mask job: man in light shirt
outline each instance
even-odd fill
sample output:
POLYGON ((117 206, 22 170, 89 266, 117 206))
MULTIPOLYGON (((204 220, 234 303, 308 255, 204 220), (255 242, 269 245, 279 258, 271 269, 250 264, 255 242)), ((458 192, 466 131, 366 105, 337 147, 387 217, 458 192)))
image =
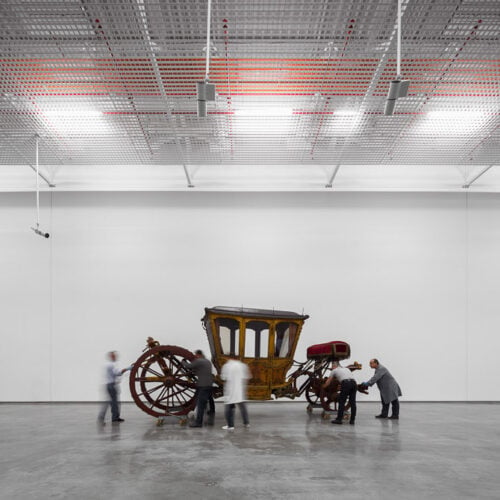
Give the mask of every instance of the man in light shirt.
POLYGON ((338 406, 337 419, 330 421, 334 424, 342 424, 345 406, 348 397, 351 408, 350 424, 354 426, 356 414, 356 401, 357 385, 350 369, 340 366, 339 361, 332 361, 332 370, 330 375, 323 385, 324 390, 332 383, 333 378, 336 378, 340 384, 340 392, 338 400, 338 406))
POLYGON ((117 366, 118 355, 116 351, 110 351, 107 355, 109 361, 108 362, 105 367, 105 386, 107 395, 109 399, 103 403, 98 416, 98 422, 104 425, 104 420, 108 405, 111 405, 111 412, 112 422, 117 423, 125 421, 120 416, 120 407, 118 395, 119 393, 119 383, 121 375, 132 368, 132 365, 123 369, 119 369, 117 366))

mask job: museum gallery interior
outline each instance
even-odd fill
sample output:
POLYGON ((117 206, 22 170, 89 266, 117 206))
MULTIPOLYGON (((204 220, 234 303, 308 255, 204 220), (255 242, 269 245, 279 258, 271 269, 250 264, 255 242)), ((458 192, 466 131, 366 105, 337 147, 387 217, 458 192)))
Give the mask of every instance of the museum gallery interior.
POLYGON ((345 499, 498 498, 500 453, 498 359, 500 343, 500 0, 1 0, 0 5, 0 423, 2 498, 123 499, 183 498, 190 499, 321 499, 341 495, 345 499), (356 425, 334 425, 343 384, 323 386, 336 359, 349 368, 357 385, 379 375, 373 358, 388 369, 401 388, 399 420, 380 417, 383 384, 358 385, 356 425), (249 368, 247 407, 250 425, 236 411, 234 429, 223 429, 227 407, 221 370, 232 356, 249 368), (211 424, 193 429, 200 379, 189 365, 198 349, 213 363, 215 411, 211 424), (108 409, 104 420, 97 418, 109 396, 110 351, 122 376, 114 379, 121 421, 108 409))

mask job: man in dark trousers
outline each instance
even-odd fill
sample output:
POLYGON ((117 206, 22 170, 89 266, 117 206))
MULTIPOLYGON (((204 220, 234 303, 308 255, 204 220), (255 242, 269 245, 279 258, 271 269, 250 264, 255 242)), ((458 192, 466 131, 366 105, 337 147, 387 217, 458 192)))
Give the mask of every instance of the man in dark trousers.
POLYGON ((351 408, 350 424, 354 426, 357 411, 356 402, 357 385, 350 369, 339 366, 341 365, 336 361, 332 361, 332 370, 330 375, 323 385, 324 390, 331 384, 334 377, 340 382, 340 392, 338 400, 338 407, 337 418, 331 421, 332 423, 341 425, 343 423, 343 419, 345 404, 348 397, 351 408))
POLYGON ((186 369, 193 371, 197 378, 197 396, 196 417, 194 422, 190 424, 190 427, 203 427, 203 416, 208 402, 209 407, 208 416, 208 425, 214 425, 215 406, 212 391, 213 379, 211 362, 206 358, 201 350, 195 350, 195 359, 191 362, 184 361, 183 364, 186 369))
POLYGON ((368 381, 361 384, 361 385, 366 387, 374 385, 376 383, 380 392, 382 404, 382 412, 374 418, 387 418, 395 420, 399 420, 399 401, 398 399, 402 394, 400 387, 387 368, 380 364, 376 358, 370 360, 370 367, 376 370, 372 378, 368 381), (389 405, 392 404, 392 415, 388 417, 389 405))
POLYGON ((122 422, 125 420, 120 417, 119 388, 120 376, 131 369, 132 365, 123 369, 119 369, 117 366, 118 355, 116 351, 111 351, 107 353, 108 361, 105 367, 105 385, 107 400, 102 405, 98 417, 98 422, 104 425, 105 416, 108 406, 111 406, 112 423, 122 422))

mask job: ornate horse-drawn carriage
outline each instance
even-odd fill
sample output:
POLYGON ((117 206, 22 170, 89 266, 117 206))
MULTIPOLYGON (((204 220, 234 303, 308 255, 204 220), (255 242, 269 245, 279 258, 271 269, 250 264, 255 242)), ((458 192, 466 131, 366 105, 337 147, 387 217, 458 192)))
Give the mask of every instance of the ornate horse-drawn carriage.
MULTIPOLYGON (((334 383, 326 390, 321 387, 328 375, 329 366, 332 360, 343 360, 350 357, 350 345, 342 341, 333 341, 307 347, 307 361, 300 363, 293 360, 302 327, 308 316, 286 311, 224 307, 205 308, 202 324, 207 334, 213 363, 217 372, 214 384, 214 397, 222 396, 222 382, 219 376, 223 365, 231 357, 236 357, 248 365, 252 376, 248 384, 248 400, 263 400, 283 397, 294 398, 304 394, 308 402, 307 410, 311 412, 316 407, 323 409, 323 415, 332 410, 338 396, 338 384, 334 383)), ((194 409, 196 401, 196 381, 192 373, 184 367, 183 360, 192 361, 195 354, 179 346, 163 345, 149 337, 147 348, 134 364, 130 374, 130 391, 135 402, 146 413, 161 418, 171 415, 182 417, 194 409)), ((361 364, 355 363, 348 367, 352 370, 361 369, 361 364)))

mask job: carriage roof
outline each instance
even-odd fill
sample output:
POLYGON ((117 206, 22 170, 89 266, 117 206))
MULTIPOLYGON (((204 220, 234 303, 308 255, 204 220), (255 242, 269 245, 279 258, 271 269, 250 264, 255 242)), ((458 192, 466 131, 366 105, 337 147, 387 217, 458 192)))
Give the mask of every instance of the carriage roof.
POLYGON ((211 308, 205 308, 205 315, 210 314, 237 316, 245 318, 283 319, 288 319, 305 320, 310 317, 307 315, 302 315, 291 311, 287 311, 271 309, 265 309, 251 308, 237 307, 218 306, 211 308))

